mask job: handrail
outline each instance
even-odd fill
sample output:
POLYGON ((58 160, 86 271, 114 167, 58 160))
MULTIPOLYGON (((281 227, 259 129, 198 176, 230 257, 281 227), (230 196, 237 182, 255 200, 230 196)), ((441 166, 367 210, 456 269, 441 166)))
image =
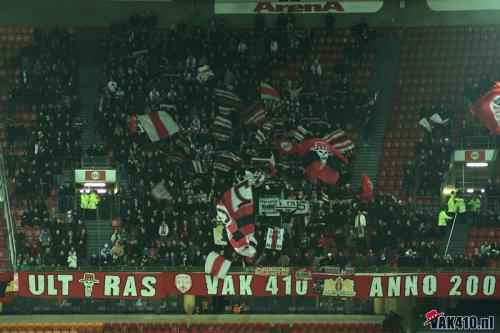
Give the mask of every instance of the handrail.
POLYGON ((453 233, 456 220, 457 216, 457 213, 455 213, 455 214, 452 225, 448 239, 444 254, 443 258, 446 258, 451 240, 453 233))
MULTIPOLYGON (((355 267, 353 272, 357 273, 445 273, 476 272, 500 272, 500 268, 484 267, 458 267, 436 266, 404 266, 398 267, 372 266, 370 267, 355 267)), ((132 266, 126 265, 117 265, 97 266, 83 265, 77 267, 76 271, 107 272, 141 272, 145 273, 150 272, 205 272, 204 267, 196 266, 185 267, 173 266, 144 266, 136 265, 132 266)), ((66 266, 52 266, 30 265, 28 266, 20 266, 18 271, 33 272, 75 272, 75 269, 71 269, 66 266)), ((235 267, 231 266, 230 272, 253 272, 255 267, 235 267)), ((288 267, 291 269, 297 268, 301 269, 302 267, 288 267)))
POLYGON ((496 138, 493 136, 480 135, 476 135, 474 136, 464 136, 460 138, 460 149, 469 149, 476 148, 491 149, 496 148, 496 138))
POLYGON ((2 151, 0 148, 0 183, 1 187, 0 191, 3 193, 0 193, 4 200, 3 201, 4 218, 7 228, 8 237, 9 251, 10 256, 11 266, 15 273, 17 269, 17 255, 15 241, 10 208, 10 203, 9 199, 7 182, 5 177, 4 160, 2 151))

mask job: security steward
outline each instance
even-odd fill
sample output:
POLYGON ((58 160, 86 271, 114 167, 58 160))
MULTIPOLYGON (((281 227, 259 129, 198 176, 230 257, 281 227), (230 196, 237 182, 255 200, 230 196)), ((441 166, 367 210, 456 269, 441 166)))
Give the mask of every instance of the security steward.
POLYGON ((80 205, 82 212, 82 214, 85 218, 86 212, 89 208, 89 202, 90 196, 87 192, 86 194, 86 190, 84 189, 80 196, 80 205))
POLYGON ((441 235, 447 227, 447 221, 452 219, 452 217, 447 214, 446 211, 446 207, 443 206, 438 216, 438 233, 441 235))
POLYGON ((448 215, 452 215, 455 214, 455 193, 456 192, 452 191, 449 198, 447 202, 448 210, 448 215))
POLYGON ((466 222, 466 213, 467 211, 465 202, 462 191, 458 191, 455 197, 455 211, 457 214, 457 222, 462 223, 466 222))
POLYGON ((476 191, 468 203, 469 207, 470 214, 474 223, 478 222, 479 217, 479 213, 481 209, 481 198, 480 194, 476 191))
POLYGON ((94 191, 93 190, 89 196, 88 205, 88 209, 92 218, 96 218, 97 214, 96 212, 98 207, 99 201, 100 203, 100 198, 98 194, 94 191))

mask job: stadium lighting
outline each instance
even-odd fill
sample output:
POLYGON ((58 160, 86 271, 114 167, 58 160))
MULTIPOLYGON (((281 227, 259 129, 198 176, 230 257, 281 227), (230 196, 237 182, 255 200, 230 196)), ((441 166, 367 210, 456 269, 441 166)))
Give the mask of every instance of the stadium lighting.
POLYGON ((484 162, 468 162, 467 164, 466 162, 466 167, 473 168, 479 168, 488 167, 488 163, 484 162))
POLYGON ((106 184, 101 182, 99 183, 84 183, 83 187, 93 187, 97 188, 106 187, 106 184))
POLYGON ((465 192, 469 193, 473 193, 477 190, 478 190, 482 193, 486 192, 485 191, 485 189, 484 188, 478 189, 469 188, 465 190, 467 191, 465 192))

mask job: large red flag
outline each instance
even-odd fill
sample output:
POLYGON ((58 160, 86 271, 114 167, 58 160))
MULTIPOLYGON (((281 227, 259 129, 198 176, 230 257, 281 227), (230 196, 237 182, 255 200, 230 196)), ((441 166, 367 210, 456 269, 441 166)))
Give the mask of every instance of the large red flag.
POLYGON ((492 133, 496 135, 500 135, 500 82, 496 82, 490 91, 485 94, 472 105, 468 110, 475 115, 479 119, 483 126, 489 129, 492 133))
POLYGON ((340 176, 340 165, 348 163, 347 159, 335 147, 324 140, 319 138, 311 138, 300 143, 296 143, 289 141, 280 140, 276 142, 279 153, 287 155, 296 154, 303 158, 305 169, 305 176, 308 181, 319 179, 327 184, 335 185, 340 176))
POLYGON ((370 202, 373 198, 373 184, 369 177, 364 173, 361 176, 362 189, 360 197, 361 202, 366 204, 370 202))
POLYGON ((229 242, 235 250, 235 251, 244 256, 250 257, 254 255, 256 251, 257 242, 254 236, 255 225, 254 224, 254 208, 252 190, 250 184, 246 180, 237 184, 226 192, 221 200, 217 203, 217 212, 218 216, 225 225, 229 242))

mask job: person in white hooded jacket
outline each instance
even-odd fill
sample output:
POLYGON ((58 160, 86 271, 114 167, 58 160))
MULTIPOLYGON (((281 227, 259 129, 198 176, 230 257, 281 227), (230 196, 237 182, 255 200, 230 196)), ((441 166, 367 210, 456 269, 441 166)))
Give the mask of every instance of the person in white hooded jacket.
POLYGON ((76 251, 72 249, 72 250, 69 251, 67 260, 68 264, 68 267, 71 268, 76 269, 77 267, 77 258, 76 251))

